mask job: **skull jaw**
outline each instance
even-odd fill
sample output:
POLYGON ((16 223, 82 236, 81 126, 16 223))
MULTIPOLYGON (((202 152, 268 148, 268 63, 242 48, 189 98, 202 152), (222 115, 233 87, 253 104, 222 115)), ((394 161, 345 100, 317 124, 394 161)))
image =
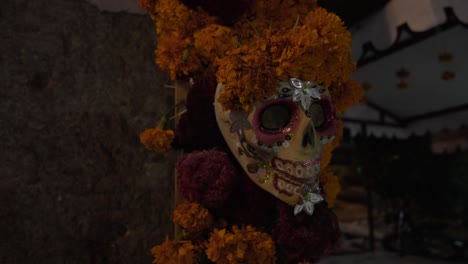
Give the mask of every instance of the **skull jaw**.
MULTIPOLYGON (((293 161, 276 157, 267 162, 265 167, 258 166, 258 161, 248 156, 241 144, 236 142, 239 140, 236 134, 230 132, 228 128, 219 127, 231 151, 238 161, 249 178, 262 189, 268 192, 280 200, 292 206, 302 202, 300 191, 302 185, 308 182, 316 182, 320 166, 320 159, 309 159, 309 166, 299 165, 305 162, 293 162, 293 161), (302 178, 293 176, 296 169, 302 169, 309 176, 302 178), (279 169, 277 163, 283 163, 283 168, 279 169), (311 169, 311 172, 306 171, 311 169)), ((217 121, 226 122, 225 118, 217 121)))

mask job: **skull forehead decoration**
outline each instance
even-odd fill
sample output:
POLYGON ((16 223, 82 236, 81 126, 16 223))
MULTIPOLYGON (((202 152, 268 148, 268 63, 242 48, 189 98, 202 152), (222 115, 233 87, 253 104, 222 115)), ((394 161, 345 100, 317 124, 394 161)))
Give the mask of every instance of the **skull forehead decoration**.
POLYGON ((219 84, 216 91, 215 110, 218 125, 228 145, 250 179, 262 188, 279 199, 291 205, 295 205, 295 214, 304 211, 309 214, 313 213, 314 204, 323 200, 319 184, 319 177, 321 154, 324 146, 333 139, 336 133, 336 123, 334 110, 328 89, 313 82, 293 78, 286 82, 279 82, 275 94, 254 103, 251 108, 250 112, 224 110, 218 101, 219 96, 224 93, 224 86, 219 84))

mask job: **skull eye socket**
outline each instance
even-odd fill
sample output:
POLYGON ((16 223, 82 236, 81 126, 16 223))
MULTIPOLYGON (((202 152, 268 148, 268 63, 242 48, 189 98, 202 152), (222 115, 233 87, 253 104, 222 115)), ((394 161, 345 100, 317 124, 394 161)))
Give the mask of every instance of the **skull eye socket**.
POLYGON ((299 124, 299 109, 298 104, 290 99, 282 98, 277 98, 279 99, 268 100, 258 105, 252 117, 252 121, 251 122, 253 130, 258 141, 266 145, 272 145, 284 141, 288 133, 294 133, 299 124))
POLYGON ((325 99, 314 101, 310 106, 307 113, 308 116, 311 120, 314 127, 317 132, 324 132, 331 128, 335 126, 335 118, 334 114, 333 107, 330 100, 325 98, 325 99))
POLYGON ((324 109, 321 103, 317 102, 310 105, 308 112, 308 115, 312 121, 314 128, 319 128, 323 126, 326 120, 325 110, 324 109))
POLYGON ((289 125, 292 117, 292 111, 288 105, 284 104, 272 104, 272 105, 265 107, 260 114, 260 118, 259 119, 261 128, 268 131, 277 131, 283 129, 289 125))

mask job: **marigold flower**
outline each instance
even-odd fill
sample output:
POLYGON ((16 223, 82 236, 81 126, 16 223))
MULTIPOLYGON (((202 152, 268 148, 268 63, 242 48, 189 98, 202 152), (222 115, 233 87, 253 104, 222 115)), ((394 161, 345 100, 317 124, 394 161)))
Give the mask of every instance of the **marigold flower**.
MULTIPOLYGON (((176 0, 161 0, 156 3, 155 9, 157 29, 159 36, 156 57, 156 63, 174 79, 216 72, 218 82, 225 84, 225 92, 219 99, 225 109, 249 111, 251 103, 274 92, 277 80, 286 80, 292 77, 315 81, 327 87, 331 85, 342 87, 356 67, 350 57, 351 39, 350 32, 344 27, 342 22, 336 15, 316 6, 316 1, 306 0, 261 0, 253 1, 249 9, 232 28, 214 24, 216 19, 201 9, 191 9, 176 0), (238 42, 242 46, 237 48, 238 42)), ((139 0, 142 6, 151 9, 154 4, 151 0, 139 0)), ((340 112, 347 106, 349 102, 342 102, 346 105, 335 104, 340 112)))
POLYGON ((304 19, 307 13, 316 7, 316 0, 255 0, 249 9, 250 12, 246 12, 238 21, 234 27, 238 33, 243 44, 257 36, 262 35, 265 30, 273 28, 281 29, 288 28, 293 28, 299 18, 300 21, 304 19))
POLYGON ((320 178, 320 182, 324 190, 325 195, 325 199, 327 202, 329 207, 332 208, 336 199, 337 194, 340 192, 341 188, 338 177, 334 174, 333 170, 330 166, 332 155, 333 150, 337 148, 339 145, 343 135, 343 122, 338 120, 337 125, 337 131, 334 139, 323 148, 321 159, 321 164, 320 172, 321 170, 320 178))
POLYGON ((161 35, 158 41, 158 47, 156 51, 156 62, 161 68, 161 69, 169 74, 172 80, 190 75, 203 69, 203 66, 196 49, 193 48, 193 40, 189 37, 185 37, 178 32, 175 31, 170 33, 161 35))
POLYGON ((201 8, 209 13, 209 14, 217 17, 225 23, 227 24, 231 24, 235 23, 239 16, 243 14, 246 8, 248 8, 253 0, 225 0, 221 1, 217 0, 181 0, 182 3, 195 10, 201 8))
POLYGON ((140 135, 140 142, 149 150, 157 152, 167 152, 172 148, 171 144, 175 137, 175 134, 173 130, 164 130, 158 126, 154 128, 148 128, 143 131, 140 135))
POLYGON ((153 264, 193 264, 198 262, 197 260, 198 258, 194 252, 194 245, 189 241, 171 241, 166 238, 166 241, 159 245, 152 248, 151 251, 154 257, 153 264))
POLYGON ((199 57, 197 49, 193 49, 193 32, 203 28, 208 25, 214 23, 215 19, 202 10, 195 11, 187 7, 176 0, 159 0, 155 6, 156 16, 153 18, 156 22, 156 30, 159 35, 158 44, 156 51, 156 63, 160 66, 162 70, 168 72, 173 80, 191 75, 201 71, 204 67, 199 57))
POLYGON ((336 200, 336 198, 341 189, 341 185, 340 184, 339 179, 334 173, 333 169, 330 166, 321 171, 320 177, 320 181, 322 185, 324 193, 325 193, 325 200, 327 201, 329 208, 333 207, 336 200))
POLYGON ((355 69, 355 65, 351 58, 351 36, 344 26, 339 17, 321 8, 316 8, 303 19, 303 23, 296 27, 265 29, 261 36, 253 37, 251 41, 234 50, 229 50, 224 57, 217 60, 217 81, 225 85, 225 92, 220 96, 219 101, 225 109, 236 110, 249 110, 252 103, 264 97, 272 94, 275 90, 278 80, 286 80, 292 77, 307 80, 311 80, 327 87, 344 83, 355 69))
POLYGON ((243 46, 237 49, 227 52, 225 57, 218 60, 218 69, 217 76, 218 82, 223 83, 225 91, 219 98, 219 102, 227 109, 231 109, 249 111, 252 104, 265 96, 274 92, 277 84, 277 79, 274 72, 273 62, 271 60, 270 55, 262 46, 263 39, 258 39, 259 43, 253 47, 243 46))
POLYGON ((198 51, 200 55, 205 59, 207 63, 213 62, 218 58, 224 56, 224 53, 228 50, 236 48, 238 44, 237 39, 233 33, 234 33, 231 28, 226 27, 215 24, 210 24, 194 33, 194 46, 198 51))
POLYGON ((152 13, 154 12, 154 8, 157 1, 155 0, 138 0, 138 3, 141 8, 150 13, 152 13))
POLYGON ((275 246, 273 241, 269 234, 258 231, 251 226, 242 227, 232 226, 232 233, 225 229, 220 230, 216 229, 212 232, 207 244, 206 253, 209 260, 218 264, 252 264, 263 263, 268 264, 275 263, 275 246))
POLYGON ((192 35, 195 30, 200 29, 209 24, 214 23, 215 19, 202 10, 195 11, 189 8, 177 0, 158 0, 155 8, 157 15, 156 20, 156 30, 159 35, 161 35, 176 31, 177 32, 185 37, 192 35))
POLYGON ((357 81, 353 80, 349 80, 343 84, 334 86, 330 93, 335 107, 336 114, 339 115, 343 114, 345 110, 352 106, 357 104, 362 101, 364 93, 364 89, 362 87, 357 81))
POLYGON ((203 231, 212 227, 213 223, 213 218, 209 211, 198 203, 184 202, 176 207, 173 213, 173 222, 179 225, 189 233, 197 233, 203 231))

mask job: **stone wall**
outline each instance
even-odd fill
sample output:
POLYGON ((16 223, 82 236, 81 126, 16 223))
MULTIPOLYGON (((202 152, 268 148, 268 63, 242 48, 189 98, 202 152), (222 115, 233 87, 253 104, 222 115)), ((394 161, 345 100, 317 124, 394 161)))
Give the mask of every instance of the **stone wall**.
POLYGON ((144 128, 155 125, 159 117, 172 107, 173 91, 162 86, 168 79, 154 66, 153 55, 155 36, 153 23, 147 16, 101 12, 86 1, 68 0, 1 0, 0 7, 0 234, 0 263, 151 263, 150 247, 164 240, 166 234, 171 234, 170 214, 173 198, 173 154, 160 155, 147 152, 139 142, 138 135, 144 128))

